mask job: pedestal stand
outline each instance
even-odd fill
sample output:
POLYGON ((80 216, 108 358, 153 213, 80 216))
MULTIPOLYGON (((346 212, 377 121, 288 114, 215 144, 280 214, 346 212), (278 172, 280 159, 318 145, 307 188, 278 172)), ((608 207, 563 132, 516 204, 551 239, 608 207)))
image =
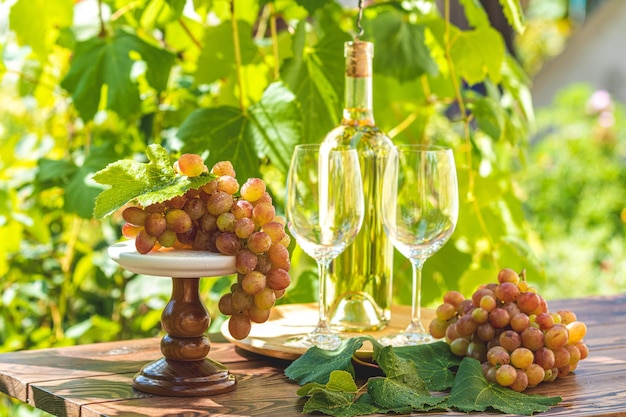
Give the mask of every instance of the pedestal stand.
POLYGON ((171 297, 162 314, 161 321, 162 327, 168 333, 161 339, 161 351, 164 357, 145 365, 134 378, 133 387, 141 391, 157 395, 176 396, 202 396, 227 392, 236 389, 236 379, 224 366, 206 357, 210 351, 210 342, 205 333, 210 325, 210 316, 199 295, 199 276, 220 276, 235 273, 234 258, 206 252, 182 251, 158 251, 143 255, 137 253, 134 248, 134 242, 125 242, 109 247, 110 257, 124 268, 136 273, 161 276, 172 276, 172 292, 171 297))

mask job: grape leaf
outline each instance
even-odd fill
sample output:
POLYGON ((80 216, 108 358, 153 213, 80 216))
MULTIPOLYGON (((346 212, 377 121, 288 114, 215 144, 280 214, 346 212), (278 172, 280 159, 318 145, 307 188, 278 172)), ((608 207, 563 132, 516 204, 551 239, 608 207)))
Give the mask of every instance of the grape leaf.
POLYGON ((459 3, 463 6, 466 18, 470 26, 475 28, 487 26, 490 26, 489 17, 479 0, 459 0, 459 3))
POLYGON ((323 7, 328 4, 330 4, 334 2, 334 0, 296 0, 296 3, 303 7, 307 10, 308 14, 310 15, 314 14, 317 10, 323 7))
POLYGON ((147 43, 138 37, 122 30, 117 30, 112 38, 96 37, 77 43, 75 53, 69 70, 60 85, 71 93, 76 108, 84 120, 91 120, 98 110, 103 86, 107 86, 106 102, 107 108, 125 117, 138 113, 140 109, 140 100, 138 87, 131 77, 131 70, 136 61, 137 53, 147 65, 146 78, 150 86, 159 92, 165 89, 169 75, 169 71, 174 62, 175 56, 171 53, 147 43))
POLYGON ((328 390, 318 390, 312 394, 303 407, 303 413, 309 413, 320 412, 330 416, 341 417, 348 417, 372 414, 380 412, 380 408, 370 402, 360 400, 366 396, 361 396, 356 402, 354 399, 355 395, 350 393, 328 390))
POLYGON ((561 397, 548 397, 537 395, 530 395, 517 392, 508 388, 502 387, 494 383, 489 383, 485 378, 479 361, 466 357, 462 361, 457 373, 450 395, 447 401, 447 405, 465 412, 484 411, 490 408, 500 411, 504 413, 530 415, 536 412, 543 412, 561 401, 561 397))
POLYGON ((517 33, 523 33, 525 26, 525 20, 523 12, 519 0, 500 0, 500 4, 502 5, 504 15, 511 26, 517 33))
POLYGON ((368 392, 375 403, 381 407, 400 413, 409 413, 414 410, 424 411, 432 409, 437 404, 441 403, 444 399, 443 397, 435 397, 431 395, 424 381, 418 374, 416 364, 411 360, 403 358, 397 355, 394 348, 389 345, 375 350, 374 358, 387 377, 373 377, 368 380, 368 392))
POLYGON ((265 91, 260 101, 251 106, 248 113, 251 121, 246 132, 250 135, 255 145, 259 158, 268 157, 271 164, 275 166, 284 173, 288 172, 291 156, 295 145, 300 142, 301 132, 301 122, 300 115, 295 96, 282 82, 276 82, 269 85, 265 91))
POLYGON ((312 47, 306 47, 306 22, 302 21, 297 26, 292 45, 293 49, 293 57, 288 59, 281 68, 281 76, 285 83, 296 96, 301 107, 301 112, 308 116, 302 119, 303 138, 305 142, 320 142, 328 131, 338 123, 343 105, 344 79, 344 62, 343 55, 344 43, 350 39, 346 33, 334 28, 328 28, 324 36, 312 47))
POLYGON ((367 25, 371 27, 370 33, 374 36, 375 44, 382 46, 374 50, 374 71, 381 74, 397 78, 401 82, 413 80, 423 74, 436 75, 438 71, 438 67, 431 55, 425 41, 425 25, 412 23, 405 18, 402 13, 395 11, 385 11, 379 15, 367 25))
POLYGON ((452 41, 451 54, 454 63, 459 75, 463 78, 471 85, 484 81, 487 76, 496 84, 501 80, 501 72, 505 55, 505 46, 501 37, 497 31, 490 27, 485 27, 468 31, 455 31, 455 35, 452 41))
MULTIPOLYGON (((236 64, 235 50, 232 32, 232 27, 230 19, 216 26, 206 27, 202 43, 203 47, 197 65, 197 70, 195 76, 197 83, 211 83, 219 79, 230 75, 235 76, 236 64)), ((239 43, 241 64, 246 65, 252 63, 254 58, 258 55, 258 48, 254 43, 250 35, 253 31, 250 24, 242 20, 238 20, 239 43)))
POLYGON ((327 389, 335 391, 343 391, 349 393, 356 393, 358 389, 353 377, 349 372, 341 370, 335 370, 330 373, 329 380, 326 384, 322 384, 315 382, 310 382, 301 387, 297 392, 298 395, 303 396, 307 396, 320 389, 327 389))
POLYGON ((316 347, 311 347, 299 358, 290 364, 285 370, 285 375, 289 378, 301 384, 305 384, 311 382, 316 382, 320 384, 324 384, 328 383, 331 373, 335 370, 343 370, 354 374, 354 369, 352 363, 352 357, 356 351, 360 348, 365 340, 375 340, 368 336, 363 336, 349 339, 343 341, 338 349, 331 351, 320 349, 316 347))
POLYGON ((501 103, 489 97, 476 97, 468 106, 477 122, 479 128, 496 141, 502 137, 506 116, 501 104, 501 103))
POLYGON ((432 343, 423 345, 403 347, 396 347, 394 350, 397 356, 401 358, 411 360, 415 365, 419 375, 425 382, 429 390, 436 391, 441 391, 450 388, 454 380, 454 375, 451 369, 459 366, 461 358, 451 353, 448 344, 442 341, 432 343))
POLYGON ((176 134, 184 144, 183 151, 201 153, 208 149, 210 165, 221 160, 230 160, 236 168, 238 178, 259 177, 259 158, 268 158, 270 163, 286 174, 293 147, 300 139, 300 115, 295 97, 281 82, 270 84, 259 101, 252 105, 246 113, 235 107, 226 106, 196 110, 185 120, 176 134))
POLYGON ((167 151, 159 145, 153 144, 148 146, 146 152, 149 162, 144 163, 133 160, 120 160, 112 163, 94 174, 93 180, 103 185, 111 185, 97 196, 94 209, 94 217, 99 219, 109 215, 130 201, 134 200, 144 206, 164 201, 181 194, 191 189, 196 189, 209 182, 215 176, 206 174, 191 178, 177 174, 174 170, 167 151))
POLYGON ((259 161, 253 140, 247 133, 249 120, 240 109, 229 106, 198 109, 191 113, 181 125, 176 136, 184 143, 183 151, 200 154, 209 149, 208 166, 212 166, 216 162, 223 160, 228 160, 232 162, 236 170, 238 178, 259 177, 259 161))
POLYGON ((58 0, 54 1, 46 0, 19 0, 11 7, 10 16, 10 29, 16 33, 16 34, 21 45, 29 45, 40 61, 44 62, 59 34, 59 29, 72 26, 73 12, 73 1, 69 0, 58 0))

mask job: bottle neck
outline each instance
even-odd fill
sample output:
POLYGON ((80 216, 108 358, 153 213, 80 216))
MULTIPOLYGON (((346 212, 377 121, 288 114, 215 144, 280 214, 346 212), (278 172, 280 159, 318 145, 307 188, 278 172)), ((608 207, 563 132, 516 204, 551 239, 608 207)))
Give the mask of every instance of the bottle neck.
POLYGON ((374 121, 372 103, 372 76, 362 77, 357 77, 345 76, 345 104, 343 112, 343 119, 341 123, 358 126, 374 126, 374 121))
POLYGON ((345 104, 342 123, 351 126, 374 126, 372 106, 372 83, 373 43, 356 40, 344 43, 345 69, 345 104))

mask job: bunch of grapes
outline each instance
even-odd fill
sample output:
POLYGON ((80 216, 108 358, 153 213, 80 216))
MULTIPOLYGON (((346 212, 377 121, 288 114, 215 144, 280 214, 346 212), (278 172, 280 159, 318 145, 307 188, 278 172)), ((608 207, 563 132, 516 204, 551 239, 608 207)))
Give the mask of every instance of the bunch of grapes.
POLYGON ((562 310, 555 313, 549 311, 545 299, 526 283, 524 272, 521 276, 511 269, 502 269, 498 275, 498 282, 480 286, 469 300, 457 291, 449 291, 444 295, 443 302, 436 310, 436 317, 429 326, 430 334, 436 338, 445 338, 455 355, 471 357, 480 361, 487 380, 520 392, 544 382, 551 382, 566 375, 577 367, 579 361, 588 357, 588 348, 583 341, 586 331, 586 325, 578 320, 572 311, 562 310))
MULTIPOLYGON (((223 295, 217 306, 223 314, 230 315, 229 330, 232 336, 238 339, 246 338, 251 329, 251 322, 261 323, 268 320, 272 305, 283 295, 291 280, 289 272, 291 266, 288 249, 290 238, 285 229, 285 219, 276 213, 264 181, 258 178, 250 178, 240 187, 235 175, 235 171, 229 160, 215 163, 210 172, 217 177, 198 189, 189 190, 183 195, 145 207, 129 206, 121 213, 126 222, 121 231, 126 238, 134 238, 137 251, 144 254, 161 247, 205 251, 235 256, 238 281, 232 285, 230 293, 223 295)), ((193 154, 184 154, 175 162, 174 167, 178 173, 192 177, 197 176, 208 170, 200 156, 193 154)))

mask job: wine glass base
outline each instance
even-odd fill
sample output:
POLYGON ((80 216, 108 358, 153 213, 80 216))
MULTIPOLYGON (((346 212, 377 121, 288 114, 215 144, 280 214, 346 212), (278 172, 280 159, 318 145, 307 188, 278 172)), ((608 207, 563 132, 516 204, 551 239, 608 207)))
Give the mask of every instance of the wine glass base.
POLYGON ((284 343, 285 346, 300 348, 309 348, 314 346, 324 350, 336 350, 341 344, 342 338, 335 334, 329 333, 316 333, 314 332, 309 334, 299 335, 288 338, 284 343))
POLYGON ((391 345, 395 347, 406 346, 411 346, 427 344, 434 342, 435 340, 430 334, 426 333, 414 333, 406 332, 395 335, 386 337, 379 339, 379 341, 382 345, 387 346, 391 345))

